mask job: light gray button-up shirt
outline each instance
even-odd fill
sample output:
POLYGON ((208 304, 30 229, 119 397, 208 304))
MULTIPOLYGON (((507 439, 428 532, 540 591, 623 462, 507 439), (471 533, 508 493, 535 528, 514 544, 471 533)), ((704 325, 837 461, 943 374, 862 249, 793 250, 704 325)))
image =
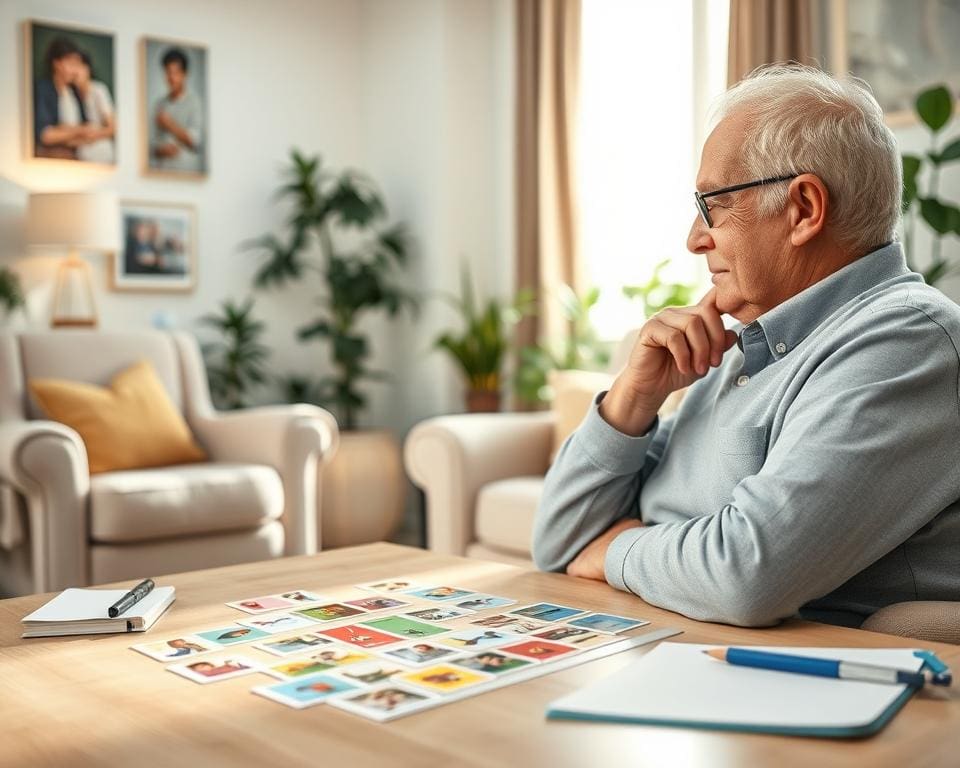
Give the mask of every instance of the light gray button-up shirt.
POLYGON ((883 605, 910 600, 960 600, 960 308, 907 269, 900 245, 896 242, 866 255, 742 327, 739 343, 726 353, 721 365, 690 387, 677 414, 656 422, 647 435, 630 438, 604 422, 595 404, 578 430, 566 441, 549 473, 534 529, 534 559, 543 570, 563 570, 579 551, 621 517, 639 517, 645 526, 620 533, 609 548, 605 563, 606 581, 653 604, 698 619, 744 625, 767 625, 794 614, 854 626, 883 605))

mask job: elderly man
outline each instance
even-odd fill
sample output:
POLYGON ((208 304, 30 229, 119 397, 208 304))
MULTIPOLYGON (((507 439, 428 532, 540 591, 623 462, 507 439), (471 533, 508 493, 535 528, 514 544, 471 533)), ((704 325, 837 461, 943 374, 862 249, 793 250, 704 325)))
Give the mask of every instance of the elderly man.
POLYGON ((750 626, 769 625, 791 615, 854 626, 883 605, 910 600, 960 600, 960 309, 907 268, 895 231, 900 215, 901 169, 896 143, 874 98, 863 88, 809 68, 780 66, 763 69, 727 92, 720 106, 720 120, 704 146, 696 193, 698 213, 688 236, 688 249, 706 258, 714 286, 695 307, 666 309, 643 325, 626 367, 562 448, 548 476, 534 531, 534 557, 540 568, 599 580, 696 619, 750 626), (660 421, 656 412, 671 392, 690 385, 678 413, 660 421), (722 313, 740 321, 734 331, 723 328, 722 313))

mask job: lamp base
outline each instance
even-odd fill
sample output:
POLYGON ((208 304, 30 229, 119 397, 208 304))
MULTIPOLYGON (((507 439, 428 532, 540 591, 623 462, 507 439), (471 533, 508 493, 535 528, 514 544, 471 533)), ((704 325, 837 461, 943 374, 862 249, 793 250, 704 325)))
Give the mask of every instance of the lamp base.
POLYGON ((80 259, 75 250, 71 250, 68 256, 60 265, 57 272, 51 317, 51 328, 79 327, 86 328, 96 327, 98 323, 97 311, 92 288, 89 265, 80 259))

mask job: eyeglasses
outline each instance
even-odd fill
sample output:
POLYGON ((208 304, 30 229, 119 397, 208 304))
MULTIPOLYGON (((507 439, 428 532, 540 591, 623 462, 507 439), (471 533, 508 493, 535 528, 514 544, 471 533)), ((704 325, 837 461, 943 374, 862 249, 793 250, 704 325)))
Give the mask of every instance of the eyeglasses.
POLYGON ((709 209, 705 201, 706 198, 717 196, 728 193, 739 191, 753 187, 780 182, 795 178, 800 174, 792 174, 773 177, 740 184, 723 188, 705 193, 694 192, 696 206, 700 216, 708 228, 712 228, 713 225, 709 209))

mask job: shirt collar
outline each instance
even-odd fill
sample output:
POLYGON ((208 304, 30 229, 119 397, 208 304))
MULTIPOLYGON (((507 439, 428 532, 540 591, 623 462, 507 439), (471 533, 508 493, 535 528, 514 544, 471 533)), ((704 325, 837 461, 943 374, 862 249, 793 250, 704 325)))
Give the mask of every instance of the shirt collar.
MULTIPOLYGON (((771 354, 776 359, 784 357, 829 316, 845 304, 870 289, 888 280, 910 273, 900 243, 893 242, 861 257, 760 316, 755 322, 762 330, 771 354)), ((753 322, 746 329, 753 327, 753 322)))

